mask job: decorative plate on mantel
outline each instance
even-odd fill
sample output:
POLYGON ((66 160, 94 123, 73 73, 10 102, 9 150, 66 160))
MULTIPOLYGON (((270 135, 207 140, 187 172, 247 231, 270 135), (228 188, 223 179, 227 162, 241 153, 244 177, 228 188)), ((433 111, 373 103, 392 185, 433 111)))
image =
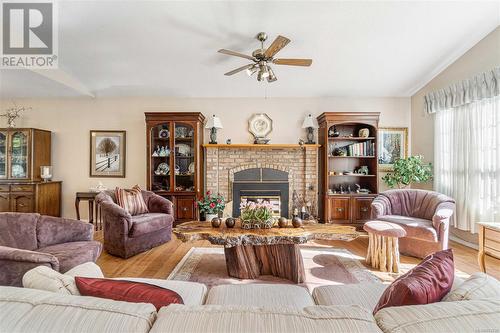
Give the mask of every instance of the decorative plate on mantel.
POLYGON ((260 114, 253 114, 249 120, 248 125, 249 123, 249 132, 256 138, 264 138, 272 132, 272 119, 266 114, 262 113, 260 114))

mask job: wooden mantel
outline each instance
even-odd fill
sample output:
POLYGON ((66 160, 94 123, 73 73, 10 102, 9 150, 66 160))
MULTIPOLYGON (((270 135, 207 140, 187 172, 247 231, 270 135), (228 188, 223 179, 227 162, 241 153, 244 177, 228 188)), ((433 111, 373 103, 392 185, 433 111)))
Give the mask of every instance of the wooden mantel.
POLYGON ((318 148, 322 145, 316 144, 306 144, 302 145, 298 144, 204 144, 203 147, 208 148, 224 148, 247 149, 257 148, 262 149, 287 149, 309 148, 318 148))

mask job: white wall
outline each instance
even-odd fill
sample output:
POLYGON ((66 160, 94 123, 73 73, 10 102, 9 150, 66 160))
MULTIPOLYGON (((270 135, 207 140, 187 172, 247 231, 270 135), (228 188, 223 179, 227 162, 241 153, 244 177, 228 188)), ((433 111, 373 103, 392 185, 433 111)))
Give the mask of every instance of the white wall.
MULTIPOLYGON (((478 74, 492 69, 497 66, 500 66, 500 28, 497 28, 478 43, 428 83, 421 89, 411 97, 411 101, 412 153, 424 155, 426 160, 432 162, 434 159, 434 116, 424 113, 424 96, 428 93, 448 86, 453 83, 470 78, 478 74)), ((469 242, 477 243, 477 236, 468 232, 452 229, 454 236, 461 238, 469 242)), ((429 183, 418 187, 431 189, 433 185, 429 183)))
MULTIPOLYGON (((300 136, 304 139, 305 133, 301 126, 304 116, 310 112, 315 116, 327 111, 364 111, 381 112, 380 126, 409 127, 410 121, 410 98, 272 98, 266 99, 248 98, 191 98, 187 99, 177 98, 100 98, 96 99, 83 98, 79 99, 59 99, 15 100, 19 105, 32 106, 33 110, 23 115, 18 123, 18 127, 35 127, 53 131, 52 162, 54 169, 54 179, 63 180, 63 216, 75 217, 74 205, 75 191, 86 191, 100 180, 109 188, 116 186, 128 187, 137 184, 145 187, 146 179, 146 141, 144 112, 179 111, 201 112, 207 116, 215 114, 221 118, 224 128, 218 132, 218 143, 225 143, 226 138, 231 138, 233 143, 249 143, 253 139, 247 130, 247 121, 252 113, 267 113, 273 120, 273 131, 270 136, 272 143, 297 143, 300 136), (89 178, 89 133, 91 129, 127 131, 127 151, 126 178, 89 178)), ((0 100, 0 110, 4 110, 11 105, 10 101, 0 100)), ((81 204, 82 217, 86 217, 86 206, 81 204)))

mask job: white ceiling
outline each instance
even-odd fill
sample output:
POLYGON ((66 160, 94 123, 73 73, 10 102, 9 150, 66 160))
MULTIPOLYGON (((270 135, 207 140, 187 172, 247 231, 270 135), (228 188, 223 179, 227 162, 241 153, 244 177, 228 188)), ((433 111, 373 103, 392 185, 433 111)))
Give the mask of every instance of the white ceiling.
MULTIPOLYGON (((102 1, 59 1, 59 68, 96 96, 165 96, 188 97, 261 97, 265 94, 278 97, 372 96, 409 96, 500 24, 500 1, 440 2, 394 2, 228 1, 223 2, 167 1, 102 1), (260 83, 243 72, 226 78, 223 73, 247 63, 245 59, 222 55, 215 52, 221 47, 249 54, 259 46, 254 37, 259 30, 267 32, 271 40, 280 33, 293 41, 277 55, 286 58, 313 58, 313 64, 310 68, 274 66, 278 81, 273 83, 260 83)), ((76 90, 30 71, 20 70, 0 70, 0 97, 51 97, 82 96, 82 89, 76 90)))

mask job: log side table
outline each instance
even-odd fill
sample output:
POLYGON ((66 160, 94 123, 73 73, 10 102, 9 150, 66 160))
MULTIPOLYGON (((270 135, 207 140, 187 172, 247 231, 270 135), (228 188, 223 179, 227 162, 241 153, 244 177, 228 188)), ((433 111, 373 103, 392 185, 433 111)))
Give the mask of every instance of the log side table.
POLYGON ((366 222, 363 227, 369 236, 369 242, 366 259, 366 263, 383 272, 392 272, 397 273, 399 272, 400 260, 398 238, 406 236, 406 231, 399 225, 393 223, 376 220, 366 222))
POLYGON ((487 254, 499 259, 500 259, 500 222, 478 222, 479 228, 479 248, 478 259, 480 268, 482 272, 486 273, 485 259, 485 255, 487 254))
POLYGON ((355 227, 345 226, 337 226, 329 224, 305 224, 299 228, 291 228, 253 229, 249 230, 241 229, 239 220, 234 228, 228 228, 222 225, 218 228, 212 228, 210 222, 191 221, 178 225, 173 231, 177 238, 184 242, 200 240, 208 240, 211 244, 224 245, 224 250, 228 275, 241 279, 255 279, 262 275, 271 275, 291 280, 296 283, 302 283, 305 279, 304 264, 299 245, 315 239, 328 240, 340 240, 351 241, 358 237, 355 227))

